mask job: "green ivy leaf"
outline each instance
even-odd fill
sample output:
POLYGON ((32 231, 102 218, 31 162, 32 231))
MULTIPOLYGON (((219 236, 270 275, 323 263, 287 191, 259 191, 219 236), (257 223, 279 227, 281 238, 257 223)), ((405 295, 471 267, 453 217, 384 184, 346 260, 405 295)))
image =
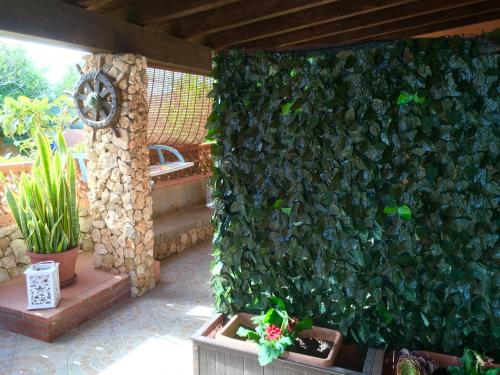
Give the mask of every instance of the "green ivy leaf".
POLYGON ((292 209, 290 208, 281 208, 281 211, 287 215, 288 216, 290 216, 292 211, 292 209))
POLYGON ((384 213, 388 215, 392 215, 398 212, 398 206, 387 206, 385 207, 384 208, 384 213))
POLYGON ((277 209, 281 207, 283 205, 284 201, 283 199, 279 199, 275 200, 275 201, 272 206, 273 208, 277 209))
POLYGON ((426 327, 428 327, 430 323, 429 322, 427 318, 424 313, 420 312, 420 317, 421 315, 422 320, 424 323, 426 327))
POLYGON ((408 221, 411 220, 411 216, 412 216, 410 208, 406 205, 402 205, 397 208, 398 215, 404 220, 408 221))
POLYGON ((410 103, 413 99, 413 95, 412 95, 405 91, 402 91, 398 97, 396 103, 397 105, 401 105, 410 103))
POLYGON ((425 103, 426 99, 425 97, 421 97, 417 94, 414 94, 413 97, 413 101, 417 104, 421 104, 425 103))
POLYGON ((294 103, 292 102, 288 102, 282 106, 282 115, 286 115, 289 114, 294 103))

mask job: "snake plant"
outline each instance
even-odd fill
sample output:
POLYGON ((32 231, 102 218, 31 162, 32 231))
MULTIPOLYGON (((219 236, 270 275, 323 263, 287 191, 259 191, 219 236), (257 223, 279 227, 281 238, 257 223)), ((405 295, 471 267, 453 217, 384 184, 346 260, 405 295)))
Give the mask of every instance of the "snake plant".
POLYGON ((30 251, 36 253, 60 253, 78 246, 80 233, 74 160, 66 145, 62 132, 58 132, 55 142, 57 147, 53 153, 48 138, 40 131, 36 135, 37 152, 35 158, 31 175, 23 174, 19 177, 12 176, 15 188, 10 188, 5 182, 6 190, 6 198, 10 209, 30 251))

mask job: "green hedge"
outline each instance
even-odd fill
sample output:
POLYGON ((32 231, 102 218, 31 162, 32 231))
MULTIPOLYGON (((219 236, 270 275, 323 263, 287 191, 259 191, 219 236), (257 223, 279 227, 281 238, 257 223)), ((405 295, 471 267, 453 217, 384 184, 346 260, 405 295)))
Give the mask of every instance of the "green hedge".
POLYGON ((399 347, 424 348, 459 354, 466 345, 500 358, 500 276, 499 205, 500 199, 499 54, 481 54, 478 41, 453 38, 394 42, 379 46, 325 53, 300 54, 228 51, 215 58, 214 110, 208 121, 209 136, 216 141, 212 149, 215 164, 213 181, 216 201, 213 276, 212 282, 219 310, 228 313, 265 308, 271 294, 287 300, 293 314, 313 317, 317 323, 334 327, 358 342, 399 347))

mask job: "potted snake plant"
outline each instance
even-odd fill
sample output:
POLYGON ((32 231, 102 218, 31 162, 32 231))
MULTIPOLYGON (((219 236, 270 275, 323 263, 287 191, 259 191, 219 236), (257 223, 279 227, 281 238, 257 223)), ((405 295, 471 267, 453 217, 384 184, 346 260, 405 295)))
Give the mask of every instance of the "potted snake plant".
POLYGON ((64 286, 70 284, 76 279, 75 268, 79 245, 80 233, 74 160, 66 145, 62 132, 58 132, 55 143, 55 149, 53 153, 49 140, 40 130, 36 136, 37 149, 31 175, 22 174, 19 178, 13 177, 13 189, 5 183, 7 202, 14 218, 26 242, 28 249, 28 254, 33 264, 42 261, 53 261, 59 263, 60 286, 64 286))

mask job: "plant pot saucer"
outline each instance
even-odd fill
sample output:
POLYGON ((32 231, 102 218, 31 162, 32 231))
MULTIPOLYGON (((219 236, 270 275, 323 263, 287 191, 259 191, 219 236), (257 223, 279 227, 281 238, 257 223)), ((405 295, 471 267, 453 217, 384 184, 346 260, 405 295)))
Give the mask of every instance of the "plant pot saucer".
MULTIPOLYGON (((300 337, 310 337, 331 342, 332 346, 326 358, 321 358, 309 355, 287 351, 286 350, 280 358, 300 363, 321 367, 328 367, 332 366, 341 346, 343 338, 342 334, 338 331, 321 327, 313 326, 312 329, 301 332, 300 337)), ((240 326, 256 328, 251 319, 254 315, 243 313, 239 313, 232 318, 216 335, 216 341, 220 341, 230 345, 235 348, 252 353, 258 353, 259 349, 257 343, 236 339, 236 332, 240 326)))
POLYGON ((63 282, 60 282, 60 287, 63 288, 69 286, 75 282, 77 278, 77 274, 75 273, 72 278, 63 282))

